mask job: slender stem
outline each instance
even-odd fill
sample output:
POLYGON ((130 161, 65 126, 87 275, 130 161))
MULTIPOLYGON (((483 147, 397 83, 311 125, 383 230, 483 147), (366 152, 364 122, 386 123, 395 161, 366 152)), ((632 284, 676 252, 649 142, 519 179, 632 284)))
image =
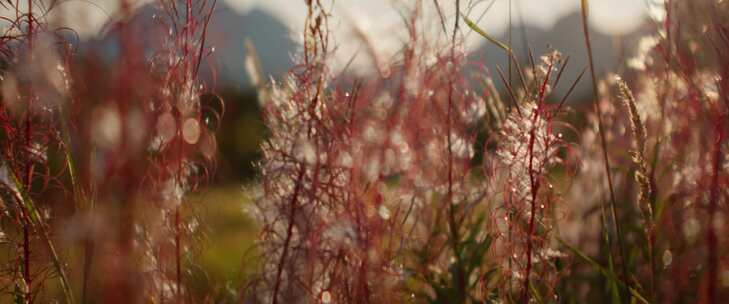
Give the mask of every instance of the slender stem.
POLYGON ((29 221, 30 227, 28 228, 39 232, 42 239, 45 243, 55 268, 58 274, 66 300, 66 303, 75 303, 69 282, 69 281, 54 245, 47 230, 46 229, 41 216, 27 189, 23 187, 23 182, 19 176, 12 174, 11 176, 13 185, 18 189, 16 200, 20 203, 21 210, 25 213, 24 215, 29 221))
MULTIPOLYGON (((453 131, 452 120, 453 113, 454 84, 453 75, 450 75, 448 97, 447 120, 446 124, 448 161, 447 176, 448 187, 447 190, 447 201, 449 214, 448 221, 449 228, 451 235, 451 245, 456 263, 456 286, 460 297, 455 301, 458 303, 463 303, 467 297, 466 282, 465 272, 463 268, 463 263, 460 252, 460 237, 455 205, 453 201, 454 176, 452 142, 453 131)), ((460 18, 456 17, 454 27, 452 34, 451 56, 451 60, 454 61, 456 57, 455 51, 460 18)), ((460 12, 460 0, 455 0, 455 6, 456 12, 460 12)))
POLYGON ((273 292, 272 304, 278 304, 278 296, 280 289, 282 278, 283 269, 292 238, 294 222, 294 218, 297 207, 298 198, 303 182, 304 175, 306 171, 306 165, 302 164, 295 184, 295 188, 289 206, 288 224, 286 236, 284 241, 283 250, 278 264, 275 284, 273 292))
MULTIPOLYGON (((33 99, 33 88, 29 85, 28 92, 28 100, 25 123, 25 142, 26 156, 24 188, 29 191, 32 183, 33 173, 32 146, 32 130, 31 115, 33 99)), ((27 210, 22 211, 24 215, 23 234, 23 276, 26 287, 25 301, 29 304, 32 293, 32 281, 30 269, 30 227, 31 225, 27 210)), ((33 19, 32 0, 28 0, 28 48, 29 60, 32 60, 33 46, 33 36, 34 28, 33 19)))
MULTIPOLYGON (((30 225, 27 214, 24 215, 23 234, 23 276, 24 282, 26 286, 26 292, 25 299, 26 303, 30 302, 31 293, 31 289, 32 279, 30 275, 30 248, 29 237, 30 239, 29 228, 30 225)), ((27 212, 23 212, 24 214, 27 212)))
POLYGON ((192 13, 192 0, 186 0, 186 12, 184 46, 184 57, 186 58, 185 62, 184 73, 185 81, 187 81, 189 76, 191 76, 190 70, 193 65, 190 64, 194 57, 195 56, 190 56, 190 44, 193 38, 194 30, 193 18, 192 13))
POLYGON ((627 286, 630 286, 628 282, 627 260, 625 258, 624 250, 625 248, 619 222, 614 191, 613 183, 610 171, 610 161, 608 156, 606 138, 604 132, 604 128, 602 115, 602 111, 599 105, 599 101, 597 80, 594 65, 594 61, 588 23, 588 0, 581 0, 581 7, 582 25, 588 57, 589 68, 591 76, 593 93, 594 98, 593 107, 598 120, 598 131, 600 139, 604 167, 609 189, 611 211, 618 242, 618 248, 622 263, 623 278, 627 286))
POLYGON ((175 212, 175 240, 176 260, 175 258, 176 266, 176 290, 177 294, 176 297, 176 301, 181 301, 181 240, 181 231, 180 210, 180 206, 177 206, 175 212))
MULTIPOLYGON (((511 48, 512 44, 512 40, 512 0, 509 0, 508 15, 508 44, 511 48)), ((513 88, 513 84, 512 82, 513 76, 512 72, 513 68, 513 63, 511 59, 512 58, 509 58, 508 65, 508 85, 513 88)))
MULTIPOLYGON (((547 73, 539 88, 537 103, 532 119, 528 148, 529 158, 528 170, 530 183, 531 199, 531 209, 527 239, 527 260, 526 271, 522 293, 522 297, 525 303, 529 303, 529 286, 532 263, 533 242, 532 238, 535 229, 536 205, 537 197, 540 187, 540 182, 539 177, 543 169, 536 170, 534 167, 534 147, 537 137, 537 128, 542 111, 544 107, 544 103, 546 94, 546 89, 550 80, 553 64, 550 64, 547 69, 547 73)), ((544 150, 544 164, 548 156, 549 146, 549 141, 546 140, 544 150)), ((549 132, 549 125, 544 132, 549 132)))
POLYGON ((719 183, 719 175, 723 158, 721 147, 724 139, 724 135, 721 122, 717 126, 717 137, 714 144, 713 163, 711 184, 708 211, 708 216, 706 236, 708 256, 707 257, 708 280, 707 284, 707 303, 716 303, 716 284, 718 276, 718 254, 717 250, 718 246, 717 235, 715 229, 715 215, 718 205, 719 183))
POLYGON ((94 240, 90 237, 88 235, 84 243, 84 252, 83 271, 81 303, 86 303, 87 301, 89 281, 90 279, 93 262, 94 251, 95 247, 94 240))
MULTIPOLYGON (((519 107, 518 101, 514 95, 513 86, 513 63, 514 61, 510 55, 508 61, 508 81, 504 81, 504 82, 507 87, 507 91, 512 101, 515 105, 518 111, 519 107)), ((509 47, 513 47, 513 32, 512 9, 513 7, 512 0, 509 0, 508 5, 508 43, 509 47)), ((508 236, 507 243, 511 245, 513 236, 512 225, 513 219, 511 214, 506 207, 507 212, 508 228, 508 236)), ((513 262, 512 254, 508 254, 508 270, 510 274, 512 272, 513 262)), ((500 77, 501 75, 503 81, 503 76, 501 72, 501 69, 497 67, 500 77)), ((511 195, 514 193, 509 192, 510 199, 507 201, 511 201, 511 195)), ((509 297, 511 297, 511 293, 508 293, 509 297)))
MULTIPOLYGON (((121 186, 123 193, 116 207, 120 215, 120 219, 118 223, 118 236, 117 243, 120 261, 115 269, 118 278, 111 279, 113 283, 107 291, 108 302, 115 303, 128 302, 138 297, 140 291, 134 289, 134 277, 137 273, 135 268, 131 267, 133 263, 132 257, 135 250, 134 245, 134 228, 136 213, 136 201, 132 194, 136 192, 136 181, 126 177, 121 186)), ((131 92, 133 91, 130 86, 135 76, 135 65, 139 64, 140 55, 136 47, 134 37, 135 27, 128 21, 132 15, 132 0, 121 0, 121 10, 120 14, 125 22, 121 22, 120 29, 122 59, 120 76, 118 80, 117 96, 121 113, 128 111, 128 107, 132 97, 131 92)), ((123 170, 131 176, 130 171, 134 169, 126 165, 123 170)))
POLYGON ((536 205, 537 194, 539 187, 539 183, 536 176, 534 174, 533 162, 534 156, 534 146, 536 134, 536 124, 539 117, 539 112, 538 110, 534 112, 533 126, 530 131, 529 145, 528 149, 529 153, 529 166, 528 166, 531 189, 531 204, 530 209, 531 209, 527 239, 527 246, 526 255, 527 261, 524 280, 524 284, 522 292, 522 298, 525 303, 529 303, 529 278, 531 274, 532 260, 532 253, 533 247, 532 236, 534 232, 535 223, 536 205))

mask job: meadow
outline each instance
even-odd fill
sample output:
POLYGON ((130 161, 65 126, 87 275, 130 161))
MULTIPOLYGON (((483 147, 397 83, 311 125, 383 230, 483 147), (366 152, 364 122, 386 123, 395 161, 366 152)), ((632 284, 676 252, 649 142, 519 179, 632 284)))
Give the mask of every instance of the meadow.
POLYGON ((244 41, 246 53, 240 56, 255 91, 244 93, 221 90, 206 76, 217 71, 208 60, 216 55, 208 27, 215 16, 216 0, 154 0, 154 15, 137 14, 135 0, 119 0, 119 9, 104 27, 110 49, 80 49, 77 29, 54 26, 46 17, 64 1, 0 0, 0 140, 0 303, 713 303, 729 300, 729 199, 729 2, 720 0, 660 0, 636 44, 628 46, 616 69, 607 72, 597 68, 590 21, 592 0, 579 0, 580 40, 587 62, 574 77, 564 72, 576 63, 557 49, 520 56, 511 38, 501 39, 478 25, 480 18, 472 0, 400 1, 401 26, 408 33, 394 58, 383 58, 376 50, 378 41, 363 34, 351 37, 364 45, 359 55, 371 61, 371 73, 351 73, 333 63, 338 46, 333 34, 333 0, 305 0, 307 11, 291 69, 281 78, 264 73, 255 43, 244 41), (464 46, 468 35, 476 35, 507 57, 507 65, 492 68, 464 46), (581 84, 588 84, 589 94, 580 97, 574 90, 581 84))

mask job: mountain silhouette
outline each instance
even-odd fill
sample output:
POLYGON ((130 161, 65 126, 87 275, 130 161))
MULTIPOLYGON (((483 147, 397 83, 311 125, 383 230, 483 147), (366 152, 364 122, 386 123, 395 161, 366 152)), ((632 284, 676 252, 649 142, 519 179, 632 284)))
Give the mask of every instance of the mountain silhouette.
POLYGON ((212 57, 216 62, 221 85, 242 88, 251 87, 250 81, 244 67, 244 60, 246 53, 244 46, 244 41, 249 38, 256 49, 260 59, 264 76, 280 76, 290 69, 293 64, 292 57, 298 45, 293 41, 290 31, 280 20, 263 10, 256 8, 242 15, 231 8, 223 1, 219 1, 209 27, 208 44, 215 46, 216 50, 212 57))
MULTIPOLYGON (((523 26, 515 24, 512 29, 512 48, 522 67, 529 66, 529 50, 531 49, 536 64, 539 64, 540 57, 548 52, 551 48, 560 51, 564 57, 569 56, 570 60, 554 93, 560 98, 568 91, 569 87, 578 76, 581 70, 588 65, 588 58, 584 40, 581 16, 579 12, 573 12, 558 20, 553 27, 545 29, 528 25, 523 26)), ((607 72, 618 70, 621 60, 621 48, 618 41, 623 41, 622 45, 629 46, 634 45, 641 36, 642 30, 637 30, 627 35, 617 38, 591 29, 590 34, 596 72, 598 77, 607 72)), ((484 42, 471 53, 470 59, 483 64, 492 72, 495 83, 499 88, 503 87, 495 67, 499 66, 506 74, 508 67, 508 58, 505 51, 484 39, 484 42)), ((583 96, 591 94, 591 84, 588 71, 573 92, 573 96, 583 96)), ((508 42, 508 33, 503 33, 497 39, 504 42, 508 42)), ((629 50, 624 56, 630 56, 629 50)))
MULTIPOLYGON (((216 86, 248 89, 252 86, 244 67, 245 50, 244 41, 249 38, 258 52, 264 76, 278 77, 284 74, 293 65, 291 57, 298 45, 292 40, 289 29, 277 18, 265 11, 257 8, 241 15, 224 1, 218 1, 209 25, 205 45, 209 48, 214 47, 214 52, 203 60, 200 71, 200 78, 207 82, 216 81, 216 86)), ((150 56, 155 47, 160 45, 161 41, 160 37, 164 37, 166 29, 159 25, 158 18, 164 15, 155 4, 148 4, 136 9, 131 20, 137 34, 133 40, 143 51, 146 56, 150 56)), ((120 59, 121 34, 113 28, 107 28, 101 35, 82 42, 78 49, 82 53, 93 53, 109 63, 120 59)))
MULTIPOLYGON (((244 14, 239 13, 224 1, 219 1, 209 25, 206 46, 215 47, 215 52, 204 61, 200 71, 202 79, 209 82, 214 78, 218 86, 239 89, 250 89, 251 85, 244 67, 245 50, 244 41, 249 38, 257 50, 265 76, 280 77, 293 66, 292 56, 298 47, 288 27, 276 17, 262 9, 256 8, 244 14)), ((588 63, 582 28, 582 23, 580 13, 576 11, 558 20, 552 28, 542 28, 527 24, 523 25, 515 24, 512 30, 512 47, 521 64, 525 66, 529 64, 528 50, 531 50, 536 60, 552 48, 571 58, 570 62, 554 92, 559 96, 565 94, 571 83, 588 63)), ((622 45, 630 46, 635 44, 645 30, 641 29, 618 38, 591 29, 591 38, 596 70, 599 76, 608 71, 615 71, 620 67, 622 48, 618 42, 622 40, 622 45)), ((162 27, 154 26, 154 16, 161 14, 155 4, 147 4, 136 11, 132 22, 145 32, 134 39, 135 43, 145 44, 144 50, 151 50, 156 38, 164 35, 162 27)), ((491 73, 498 87, 502 87, 495 68, 499 66, 506 72, 508 64, 508 58, 504 51, 484 39, 480 46, 471 52, 470 59, 484 65, 491 73)), ((98 37, 84 43, 83 49, 92 49, 104 58, 113 60, 119 56, 119 36, 117 32, 110 30, 98 37)), ((591 92, 589 77, 584 77, 575 90, 575 96, 584 96, 591 92)), ((505 43, 508 39, 507 34, 503 33, 496 38, 505 43)))

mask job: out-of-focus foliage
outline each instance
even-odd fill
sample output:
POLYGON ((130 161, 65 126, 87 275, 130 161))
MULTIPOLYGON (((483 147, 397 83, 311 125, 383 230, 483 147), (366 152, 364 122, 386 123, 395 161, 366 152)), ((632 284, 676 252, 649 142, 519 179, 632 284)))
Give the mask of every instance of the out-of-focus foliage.
POLYGON ((290 71, 282 78, 265 78, 255 53, 256 45, 245 41, 246 57, 240 56, 256 91, 239 91, 233 86, 216 90, 200 79, 200 70, 215 74, 206 59, 216 55, 207 39, 216 1, 156 0, 153 14, 134 14, 134 1, 124 1, 104 33, 113 50, 76 50, 70 29, 54 29, 43 17, 59 2, 1 0, 0 5, 15 16, 1 19, 0 51, 0 302, 29 303, 318 303, 719 303, 729 295, 729 236, 725 235, 729 194, 729 3, 715 0, 648 1, 654 16, 643 25, 647 35, 625 55, 615 75, 596 70, 590 27, 590 1, 581 1, 585 49, 590 63, 578 77, 565 76, 571 57, 554 50, 518 59, 510 43, 475 25, 474 0, 397 2, 407 34, 395 58, 378 58, 376 37, 352 36, 364 44, 360 56, 372 60, 374 73, 356 76, 333 68, 333 55, 337 50, 329 1, 307 0, 308 16, 290 71), (504 53, 509 64, 491 71, 464 50, 466 35, 478 35, 504 53), (583 103, 570 93, 579 81, 590 81, 593 101, 583 103))

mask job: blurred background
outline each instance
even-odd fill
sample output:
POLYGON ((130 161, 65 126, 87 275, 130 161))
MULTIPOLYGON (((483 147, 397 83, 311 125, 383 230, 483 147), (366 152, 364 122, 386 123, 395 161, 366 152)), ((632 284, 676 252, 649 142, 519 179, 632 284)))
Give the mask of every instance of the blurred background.
MULTIPOLYGON (((218 140, 221 152, 215 184, 228 184, 250 181, 255 176, 252 164, 257 158, 258 145, 264 134, 253 89, 244 67, 245 50, 243 41, 250 40, 258 53, 264 75, 278 79, 292 67, 295 53, 300 44, 306 10, 305 1, 283 0, 218 0, 208 31, 207 44, 215 49, 201 72, 204 80, 226 101, 226 112, 218 140)), ((571 57, 570 67, 565 73, 566 79, 574 79, 587 62, 584 48, 579 15, 579 0, 462 0, 463 13, 492 35, 503 41, 509 41, 508 29, 510 20, 512 25, 511 41, 516 54, 526 61, 530 49, 537 58, 551 47, 571 57)), ((372 48, 381 63, 396 60, 400 46, 407 36, 403 18, 412 6, 412 1, 392 0, 340 0, 334 2, 331 21, 337 50, 333 59, 333 69, 342 69, 350 63, 346 72, 360 76, 377 72, 377 65, 366 53, 365 48, 372 48)), ((637 39, 646 26, 646 21, 661 3, 655 0, 590 0, 590 15, 597 70, 602 73, 619 69, 618 62, 632 52, 637 39)), ((106 26, 119 9, 119 0, 95 0, 90 1, 62 1, 46 18, 51 25, 69 27, 76 32, 69 38, 76 40, 81 54, 92 50, 114 59, 117 40, 106 26)), ((475 63, 486 68, 486 73, 507 65, 507 57, 502 51, 475 34, 466 34, 465 49, 470 52, 475 63)), ((134 2, 138 22, 151 22, 156 11, 153 1, 141 0, 134 2)), ((589 91, 588 82, 581 82, 574 95, 577 101, 589 91)), ((437 19, 437 13, 428 5, 424 5, 423 15, 437 19)), ((448 20, 455 15, 454 8, 443 6, 443 13, 448 20)), ((432 19, 433 36, 443 35, 438 30, 439 23, 432 19)), ((556 88, 558 94, 564 94, 567 88, 556 88)), ((484 70, 474 68, 474 74, 484 70)))

